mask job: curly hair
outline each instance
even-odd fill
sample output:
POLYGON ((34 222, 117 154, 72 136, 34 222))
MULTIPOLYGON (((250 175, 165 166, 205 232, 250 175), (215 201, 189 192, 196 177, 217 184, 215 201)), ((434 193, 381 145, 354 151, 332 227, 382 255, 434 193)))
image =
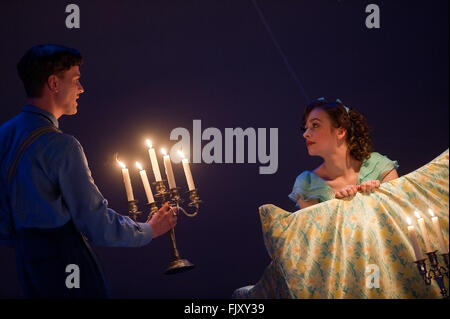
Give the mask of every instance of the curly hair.
POLYGON ((373 148, 372 139, 370 135, 371 128, 367 123, 366 118, 356 110, 349 108, 348 114, 344 104, 339 100, 335 102, 328 102, 323 99, 318 99, 310 104, 305 108, 302 120, 302 130, 305 131, 306 121, 311 111, 316 108, 319 108, 325 111, 328 115, 332 123, 332 127, 337 128, 341 127, 347 130, 346 140, 351 156, 359 161, 369 158, 373 148))
POLYGON ((73 66, 78 66, 82 64, 82 57, 79 51, 58 45, 48 44, 43 45, 36 45, 27 51, 17 64, 17 70, 20 78, 23 82, 27 97, 41 97, 43 88, 49 76, 53 74, 59 76, 69 69, 73 66))

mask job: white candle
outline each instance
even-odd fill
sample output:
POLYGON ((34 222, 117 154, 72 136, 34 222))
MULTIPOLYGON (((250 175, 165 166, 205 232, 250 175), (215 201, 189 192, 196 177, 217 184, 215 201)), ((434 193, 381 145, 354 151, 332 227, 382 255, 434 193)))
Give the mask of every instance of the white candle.
POLYGON ((182 163, 188 186, 188 189, 191 190, 195 189, 195 186, 190 168, 189 162, 188 159, 186 159, 183 152, 182 151, 178 151, 178 152, 182 158, 182 163))
POLYGON ((144 170, 140 164, 141 163, 136 162, 136 164, 139 170, 140 170, 140 174, 141 178, 144 188, 148 202, 149 203, 153 203, 154 201, 153 193, 152 192, 148 179, 146 172, 146 170, 144 170))
POLYGON ((162 149, 164 164, 165 169, 167 178, 168 179, 169 189, 172 189, 176 187, 175 179, 174 176, 171 163, 170 157, 167 153, 165 149, 162 149))
POLYGON ((414 227, 411 222, 411 220, 408 216, 407 221, 409 226, 408 227, 408 231, 410 240, 412 244, 414 250, 416 261, 424 259, 424 257, 420 248, 418 244, 416 231, 414 227))
POLYGON ((432 221, 434 229, 438 237, 438 239, 441 251, 442 254, 450 252, 449 251, 448 246, 445 242, 443 236, 438 217, 434 215, 433 211, 430 209, 429 208, 429 213, 432 217, 432 221))
POLYGON ((151 162, 153 172, 155 176, 155 180, 157 181, 161 181, 162 180, 160 171, 156 155, 155 150, 152 146, 151 142, 147 138, 146 142, 149 148, 149 155, 151 162))
POLYGON ((419 214, 416 210, 415 214, 418 219, 417 221, 420 229, 421 234, 425 244, 426 250, 426 252, 432 252, 433 250, 430 243, 424 220, 422 217, 421 218, 419 214))
POLYGON ((128 169, 126 168, 125 164, 117 160, 117 161, 122 168, 122 173, 124 181, 127 198, 128 201, 133 201, 134 199, 131 182, 128 169))

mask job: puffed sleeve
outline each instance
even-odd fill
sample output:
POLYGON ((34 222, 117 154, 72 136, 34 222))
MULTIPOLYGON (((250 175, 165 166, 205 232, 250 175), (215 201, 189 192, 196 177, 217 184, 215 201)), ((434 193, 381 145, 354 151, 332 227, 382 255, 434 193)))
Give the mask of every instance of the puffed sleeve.
POLYGON ((294 184, 292 191, 288 196, 291 200, 295 202, 297 208, 300 208, 298 204, 298 198, 301 198, 303 200, 307 201, 311 199, 317 197, 310 197, 309 191, 311 179, 310 175, 308 171, 304 171, 299 175, 297 177, 294 184))
POLYGON ((381 181, 384 175, 389 173, 390 171, 394 169, 398 169, 399 165, 397 161, 396 160, 392 160, 387 157, 380 154, 381 156, 379 164, 379 175, 377 179, 381 181))
POLYGON ((369 180, 378 180, 381 182, 384 175, 394 169, 398 169, 399 165, 396 160, 392 160, 385 156, 377 152, 372 152, 370 158, 366 160, 361 168, 360 177, 360 183, 369 180))

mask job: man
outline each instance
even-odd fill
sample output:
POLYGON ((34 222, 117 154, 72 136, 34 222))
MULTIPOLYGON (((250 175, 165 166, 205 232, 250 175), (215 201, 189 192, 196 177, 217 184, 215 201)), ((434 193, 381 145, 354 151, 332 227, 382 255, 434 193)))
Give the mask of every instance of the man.
POLYGON ((26 297, 36 298, 102 298, 111 296, 100 265, 88 242, 99 245, 108 246, 136 247, 146 245, 153 239, 167 232, 176 225, 177 213, 166 202, 148 223, 139 223, 112 210, 94 183, 81 144, 72 136, 61 132, 58 128, 58 119, 63 115, 77 114, 77 99, 84 90, 80 82, 82 58, 77 50, 55 45, 36 45, 22 57, 17 66, 19 75, 24 85, 27 96, 27 102, 21 113, 0 126, 0 240, 9 239, 15 248, 19 281, 26 297), (65 282, 72 271, 66 272, 69 265, 76 265, 79 270, 79 287, 74 288, 65 282))

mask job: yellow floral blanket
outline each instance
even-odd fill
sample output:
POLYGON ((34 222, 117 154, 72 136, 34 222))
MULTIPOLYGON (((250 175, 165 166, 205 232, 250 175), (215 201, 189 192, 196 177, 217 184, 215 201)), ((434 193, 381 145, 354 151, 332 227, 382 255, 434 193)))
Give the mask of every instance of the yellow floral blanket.
MULTIPOLYGON (((237 296, 242 298, 441 298, 440 291, 435 282, 428 287, 423 281, 416 267, 413 248, 408 235, 406 218, 410 216, 417 231, 419 245, 426 250, 414 214, 415 209, 424 217, 430 240, 435 249, 440 250, 439 242, 428 212, 429 207, 439 219, 444 239, 448 248, 449 216, 449 149, 422 167, 408 174, 381 185, 374 193, 366 194, 359 193, 350 200, 333 199, 292 213, 270 204, 260 206, 259 211, 266 248, 272 260, 256 285, 237 296)), ((445 266, 444 262, 438 251, 440 265, 445 266)), ((444 279, 448 288, 448 278, 444 279)))

